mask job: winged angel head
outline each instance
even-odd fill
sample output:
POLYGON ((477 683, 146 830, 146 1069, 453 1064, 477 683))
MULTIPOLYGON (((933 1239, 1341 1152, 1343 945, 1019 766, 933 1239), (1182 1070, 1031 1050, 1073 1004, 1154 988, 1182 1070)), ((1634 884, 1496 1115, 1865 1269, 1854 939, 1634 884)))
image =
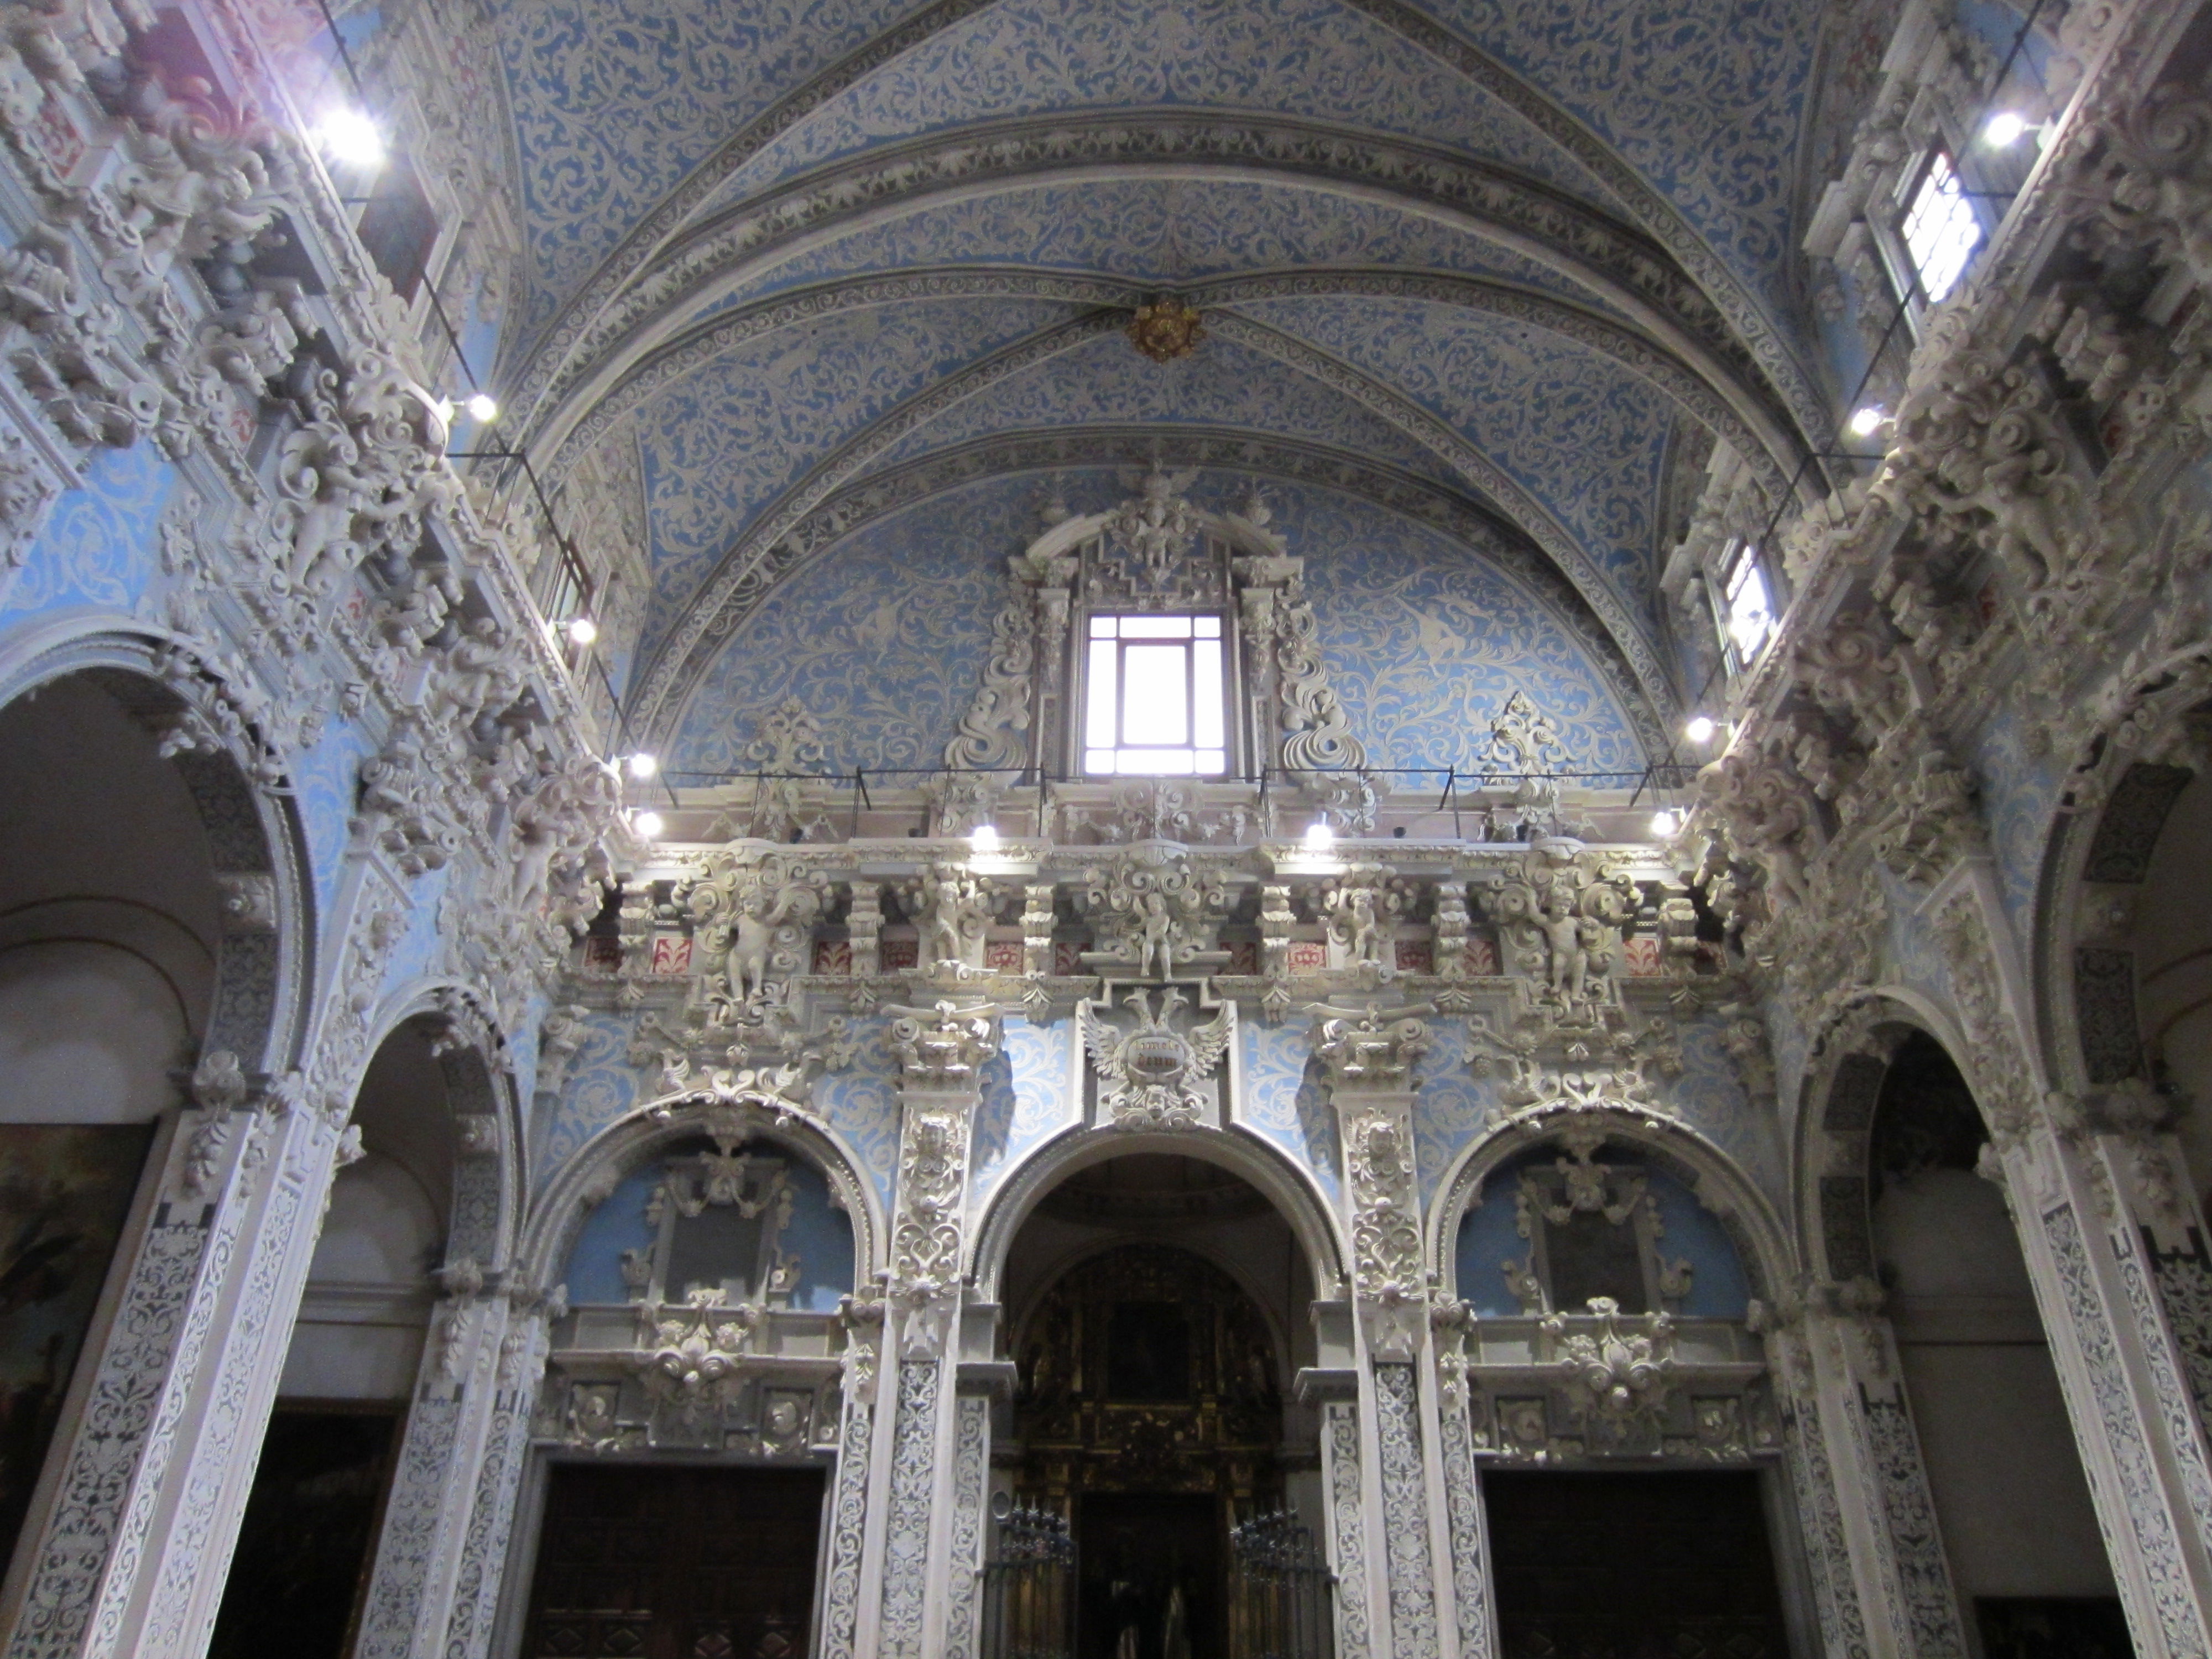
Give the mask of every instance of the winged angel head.
POLYGON ((1122 1000, 1134 1015, 1134 1024, 1126 1029, 1102 1018, 1090 1001, 1078 1004, 1079 1025, 1099 1077, 1101 1112, 1115 1127, 1131 1129, 1198 1127, 1207 1103, 1202 1085, 1218 1064, 1235 1031, 1234 1004, 1225 1004, 1212 1020, 1180 1032, 1171 1027, 1172 1015, 1185 1000, 1182 993, 1170 987, 1160 993, 1156 1013, 1151 994, 1139 989, 1122 1000))

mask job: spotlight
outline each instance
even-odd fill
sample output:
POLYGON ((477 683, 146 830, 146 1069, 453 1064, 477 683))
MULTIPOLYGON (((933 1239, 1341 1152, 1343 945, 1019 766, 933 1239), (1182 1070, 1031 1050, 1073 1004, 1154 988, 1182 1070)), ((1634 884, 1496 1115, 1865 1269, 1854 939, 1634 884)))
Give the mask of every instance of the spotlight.
POLYGON ((1002 843, 1000 833, 993 824, 986 823, 977 826, 971 831, 969 837, 973 852, 978 854, 995 854, 1000 851, 1002 843))
POLYGON ((1985 125, 1983 137, 1985 143, 1994 148, 2008 148, 2031 130, 2032 124, 2019 112, 2007 111, 1994 114, 1985 125))
POLYGON ((499 412, 497 401, 487 393, 477 392, 466 398, 464 406, 472 419, 480 423, 489 423, 496 419, 499 412))
POLYGON ((659 812, 652 811, 635 812, 631 820, 631 828, 641 839, 651 840, 658 838, 665 828, 664 819, 659 812))
POLYGON ((1701 745, 1711 741, 1717 729, 1715 721, 1709 717, 1699 715, 1691 719, 1685 726, 1685 735, 1690 742, 1701 745))
POLYGON ((1326 854, 1333 848, 1335 839, 1333 830, 1325 820, 1316 820, 1305 831, 1304 838, 1304 848, 1310 853, 1326 854))
POLYGON ((588 647, 596 641, 598 635, 595 623, 589 617, 578 617, 569 621, 565 630, 571 643, 580 647, 588 647))
POLYGON ((1668 810, 1662 810, 1655 814, 1650 822, 1650 831, 1656 838, 1664 840, 1671 838, 1680 828, 1677 814, 1668 810))
POLYGON ((640 752, 629 756, 627 764, 629 775, 633 779, 646 780, 654 776, 659 769, 657 757, 650 753, 640 752))
POLYGON ((333 159, 348 167, 367 169, 380 167, 386 155, 383 137, 373 120, 359 111, 345 106, 335 106, 325 112, 318 128, 324 148, 333 159))
POLYGON ((1863 439, 1873 436, 1883 423, 1885 417, 1883 410, 1877 405, 1868 405, 1856 410, 1849 419, 1848 429, 1853 436, 1863 439))

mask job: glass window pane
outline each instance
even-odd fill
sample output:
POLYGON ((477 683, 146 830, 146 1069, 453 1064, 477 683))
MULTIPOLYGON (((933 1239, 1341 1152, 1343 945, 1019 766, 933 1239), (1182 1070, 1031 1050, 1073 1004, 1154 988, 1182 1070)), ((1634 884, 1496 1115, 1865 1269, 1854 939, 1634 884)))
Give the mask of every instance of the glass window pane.
POLYGON ((1093 640, 1091 644, 1085 714, 1085 744, 1101 749, 1110 747, 1115 740, 1116 678, 1117 645, 1111 640, 1093 640))
POLYGON ((1200 638, 1194 645, 1194 741, 1201 748, 1219 748, 1224 744, 1224 685, 1221 641, 1200 638))
POLYGON ((1952 291, 1984 237, 1981 227, 1948 155, 1939 150, 1933 157, 1901 227, 1901 233, 1929 302, 1940 301, 1952 291))
POLYGON ((1085 751, 1084 769, 1086 773, 1093 775, 1109 775, 1115 770, 1115 752, 1110 749, 1091 749, 1085 751))
POLYGON ((1124 744, 1176 744, 1188 743, 1188 647, 1179 643, 1169 645, 1123 645, 1125 684, 1121 735, 1124 744))
POLYGON ((1109 616, 1093 616, 1090 622, 1090 636, 1094 639, 1104 638, 1109 639, 1115 636, 1118 618, 1109 616))
POLYGON ((1119 631, 1121 638, 1172 639, 1187 639, 1190 637, 1193 619, 1188 616, 1133 616, 1119 618, 1119 631))
POLYGON ((1200 638, 1218 638, 1221 636, 1222 619, 1218 616, 1203 616, 1195 619, 1195 635, 1200 638))
POLYGON ((1219 774, 1226 771, 1225 750, 1216 748, 1209 749, 1202 748, 1197 751, 1197 770, 1202 774, 1219 774))
POLYGON ((1756 655, 1772 630, 1773 618, 1764 575, 1753 549, 1747 547, 1740 555, 1727 583, 1728 630, 1740 660, 1747 661, 1756 655))

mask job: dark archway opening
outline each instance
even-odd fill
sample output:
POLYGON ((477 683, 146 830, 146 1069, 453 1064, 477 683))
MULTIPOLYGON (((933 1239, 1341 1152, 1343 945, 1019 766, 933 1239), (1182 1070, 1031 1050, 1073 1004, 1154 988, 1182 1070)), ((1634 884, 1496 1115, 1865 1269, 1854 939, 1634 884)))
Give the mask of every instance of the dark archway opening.
POLYGON ((1023 1510, 1064 1517, 1073 1545, 1073 1648, 1079 1659, 1181 1659, 1238 1650, 1232 1582, 1232 1529, 1256 1517, 1318 1504, 1311 1414, 1286 1398, 1295 1341, 1312 1297, 1310 1273, 1285 1219, 1250 1183, 1214 1164, 1174 1154, 1144 1152, 1089 1166, 1060 1183, 1024 1224, 1009 1258, 1010 1301, 1022 1310, 1011 1343, 1020 1376, 1010 1439, 996 1454, 1001 1487, 1023 1510))

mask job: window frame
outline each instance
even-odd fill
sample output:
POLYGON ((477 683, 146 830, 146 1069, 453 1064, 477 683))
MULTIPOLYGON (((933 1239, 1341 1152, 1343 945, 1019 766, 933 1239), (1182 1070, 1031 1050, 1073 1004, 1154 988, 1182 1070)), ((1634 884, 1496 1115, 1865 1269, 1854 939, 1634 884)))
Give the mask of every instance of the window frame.
POLYGON ((1186 778, 1194 781, 1219 781, 1237 776, 1241 767, 1241 668, 1233 608, 1200 604, 1155 611, 1109 603, 1082 607, 1072 620, 1069 647, 1074 659, 1068 720, 1072 774, 1085 781, 1105 782, 1121 779, 1186 778), (1093 770, 1089 760, 1100 749, 1091 743, 1091 706, 1094 684, 1092 664, 1093 622, 1099 620, 1186 618, 1218 620, 1220 662, 1221 768, 1198 770, 1197 757, 1212 748, 1196 742, 1198 721, 1196 647, 1200 639, 1194 630, 1182 639, 1116 635, 1115 739, 1111 754, 1153 747, 1164 754, 1187 752, 1194 758, 1191 770, 1093 770), (1121 741, 1127 678, 1121 666, 1131 644, 1180 645, 1184 647, 1188 696, 1186 729, 1194 741, 1177 746, 1133 744, 1121 741))
POLYGON ((1721 647, 1732 675, 1740 676, 1757 665, 1779 634, 1785 604, 1765 550, 1749 537, 1730 537, 1707 574, 1706 586, 1721 647), (1747 649, 1736 636, 1734 589, 1738 575, 1747 569, 1759 580, 1767 623, 1757 642, 1747 649))
POLYGON ((1889 213, 1872 216, 1880 228, 1879 244, 1897 292, 1904 296, 1916 337, 1923 331, 1929 310, 1954 296, 1987 246, 1993 229, 1972 192, 1973 183, 1960 159, 1960 147, 1939 137, 1900 175, 1889 213), (1939 166, 1948 173, 1975 234, 1975 240, 1940 296, 1932 292, 1906 230, 1930 178, 1939 166))

